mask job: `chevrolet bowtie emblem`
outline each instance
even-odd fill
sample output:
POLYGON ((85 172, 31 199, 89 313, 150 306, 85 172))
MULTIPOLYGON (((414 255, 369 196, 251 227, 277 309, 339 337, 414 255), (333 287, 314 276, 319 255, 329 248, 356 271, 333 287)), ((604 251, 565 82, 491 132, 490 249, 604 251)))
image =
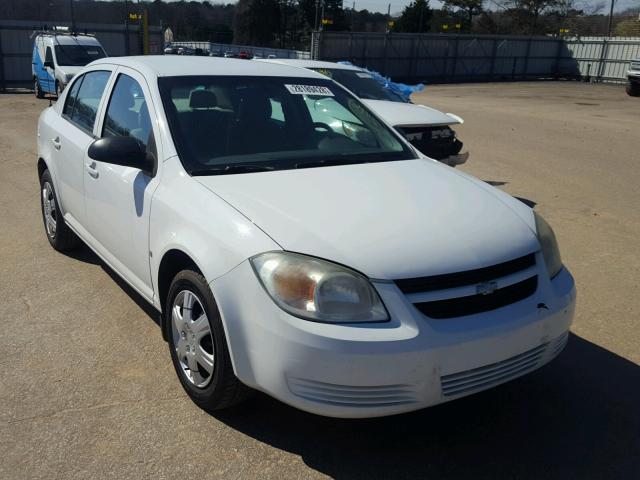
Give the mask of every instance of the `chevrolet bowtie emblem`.
POLYGON ((488 295, 493 293, 498 289, 497 284, 497 282, 493 281, 489 281, 487 282, 483 282, 479 284, 476 286, 476 290, 477 294, 482 295, 488 295))

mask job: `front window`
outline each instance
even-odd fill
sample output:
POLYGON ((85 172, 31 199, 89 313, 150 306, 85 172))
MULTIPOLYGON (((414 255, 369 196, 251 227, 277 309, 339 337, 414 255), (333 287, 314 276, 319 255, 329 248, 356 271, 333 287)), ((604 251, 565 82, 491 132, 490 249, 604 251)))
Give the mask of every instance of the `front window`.
POLYGON ((360 71, 341 69, 313 68, 311 69, 326 76, 343 85, 359 97, 363 99, 392 101, 407 103, 400 95, 386 88, 374 79, 372 75, 364 71, 360 71))
POLYGON ((412 159, 416 156, 400 139, 398 135, 376 118, 362 103, 336 84, 328 80, 305 78, 208 76, 160 77, 159 85, 170 128, 184 166, 193 175, 236 173, 412 159))
POLYGON ((55 52, 58 66, 84 66, 93 61, 107 56, 106 54, 100 46, 88 45, 55 45, 55 52))

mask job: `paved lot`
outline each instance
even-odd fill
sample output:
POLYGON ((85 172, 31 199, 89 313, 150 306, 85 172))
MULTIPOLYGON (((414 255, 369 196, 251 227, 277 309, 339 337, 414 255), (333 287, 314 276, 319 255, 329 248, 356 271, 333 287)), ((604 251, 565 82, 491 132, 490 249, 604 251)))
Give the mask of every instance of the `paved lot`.
POLYGON ((568 349, 555 361, 534 374, 482 394, 412 414, 376 420, 352 421, 328 419, 305 414, 261 395, 235 410, 211 416, 194 407, 180 388, 152 312, 86 249, 67 257, 55 252, 47 244, 40 218, 35 157, 35 127, 39 112, 48 104, 29 95, 0 95, 0 319, 0 479, 44 478, 313 478, 327 476, 339 478, 637 478, 640 467, 640 346, 640 100, 627 97, 621 87, 567 83, 431 86, 415 100, 463 116, 467 122, 457 130, 473 155, 464 170, 534 204, 556 229, 566 264, 573 270, 579 289, 579 306, 568 349))

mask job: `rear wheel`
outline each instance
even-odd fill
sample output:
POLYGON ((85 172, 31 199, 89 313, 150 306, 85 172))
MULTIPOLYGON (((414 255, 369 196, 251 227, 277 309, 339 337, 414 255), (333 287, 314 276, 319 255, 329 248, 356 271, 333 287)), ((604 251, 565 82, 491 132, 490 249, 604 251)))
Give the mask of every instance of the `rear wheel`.
POLYGON ((45 232, 50 243, 53 248, 59 251, 65 251, 70 250, 78 246, 80 242, 79 238, 75 234, 66 224, 61 213, 51 177, 49 171, 45 170, 41 178, 41 190, 40 188, 41 207, 45 232))
POLYGON ((165 325, 171 356, 176 372, 183 387, 192 400, 203 409, 211 411, 229 408, 250 396, 251 390, 240 382, 234 374, 228 349, 224 330, 218 309, 208 284, 201 274, 191 270, 184 270, 176 275, 170 287, 165 306, 165 325))
POLYGON ((38 80, 37 77, 34 80, 34 88, 35 96, 39 99, 43 99, 44 97, 44 93, 41 88, 38 80))
POLYGON ((626 87, 626 91, 629 96, 633 96, 635 97, 640 96, 640 83, 628 82, 628 83, 626 87))

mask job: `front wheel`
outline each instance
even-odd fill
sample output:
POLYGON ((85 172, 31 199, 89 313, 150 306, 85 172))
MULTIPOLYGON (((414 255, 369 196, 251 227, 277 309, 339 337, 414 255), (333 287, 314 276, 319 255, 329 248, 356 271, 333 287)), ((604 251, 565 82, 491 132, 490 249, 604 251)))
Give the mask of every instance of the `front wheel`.
POLYGON ((41 209, 45 231, 48 240, 52 247, 59 251, 66 251, 71 250, 79 245, 80 241, 73 231, 67 226, 62 216, 51 176, 48 170, 45 170, 41 177, 40 186, 41 209))
POLYGON ((41 99, 45 98, 44 97, 44 93, 41 88, 38 80, 37 77, 34 80, 34 90, 36 98, 41 99))
POLYGON ((629 96, 633 96, 636 97, 640 96, 640 83, 628 82, 627 86, 626 87, 626 91, 629 96))
POLYGON ((195 403, 207 411, 219 410, 233 406, 248 397, 251 390, 240 382, 234 374, 228 349, 224 330, 217 306, 207 282, 201 274, 191 270, 184 270, 176 275, 170 287, 165 306, 165 326, 173 364, 183 388, 195 403))

